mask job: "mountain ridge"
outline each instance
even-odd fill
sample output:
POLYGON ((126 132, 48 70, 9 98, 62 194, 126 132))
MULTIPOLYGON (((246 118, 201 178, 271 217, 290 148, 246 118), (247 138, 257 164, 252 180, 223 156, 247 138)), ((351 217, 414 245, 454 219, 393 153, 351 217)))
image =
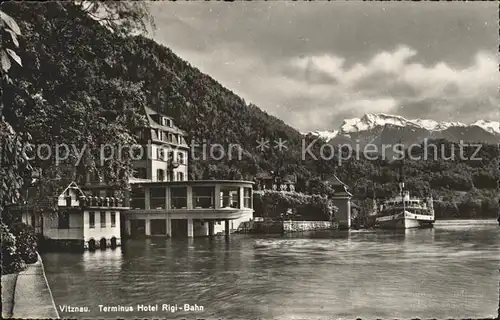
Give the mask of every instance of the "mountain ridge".
POLYGON ((396 127, 405 128, 411 131, 419 131, 424 130, 429 138, 441 138, 445 137, 451 140, 476 141, 495 142, 500 140, 500 121, 486 120, 477 120, 469 124, 453 121, 437 121, 429 119, 413 119, 409 120, 401 116, 382 113, 368 113, 359 118, 355 118, 345 119, 337 130, 319 130, 303 133, 305 135, 309 135, 322 138, 328 141, 337 140, 337 141, 369 135, 380 134, 383 129, 387 127, 396 127), (475 134, 469 133, 476 130, 475 134))

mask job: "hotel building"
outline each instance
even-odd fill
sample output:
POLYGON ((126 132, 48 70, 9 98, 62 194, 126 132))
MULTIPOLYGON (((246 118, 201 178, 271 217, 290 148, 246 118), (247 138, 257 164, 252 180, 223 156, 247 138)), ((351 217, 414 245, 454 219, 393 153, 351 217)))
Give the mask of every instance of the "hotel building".
POLYGON ((130 181, 131 190, 126 193, 125 199, 114 198, 112 191, 98 174, 88 172, 85 183, 80 186, 73 182, 56 198, 58 209, 58 214, 40 214, 28 206, 16 206, 22 217, 22 221, 35 227, 37 233, 43 234, 46 238, 61 242, 76 244, 80 248, 120 246, 122 237, 190 237, 229 234, 237 230, 241 223, 252 220, 253 216, 253 181, 219 180, 188 180, 189 147, 186 142, 187 133, 175 126, 173 119, 149 108, 145 108, 146 126, 136 129, 137 140, 143 147, 137 149, 137 156, 133 162, 134 174, 130 181))

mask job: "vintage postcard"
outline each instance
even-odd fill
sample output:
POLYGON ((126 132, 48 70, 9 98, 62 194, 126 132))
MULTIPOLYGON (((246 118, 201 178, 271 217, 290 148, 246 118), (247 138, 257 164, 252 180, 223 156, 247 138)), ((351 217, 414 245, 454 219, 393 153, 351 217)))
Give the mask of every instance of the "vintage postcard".
POLYGON ((498 2, 285 1, 197 1, 175 2, 118 1, 16 2, 3 3, 0 8, 2 91, 0 131, 0 200, 2 247, 2 318, 287 320, 310 319, 493 319, 500 316, 500 98, 498 2))

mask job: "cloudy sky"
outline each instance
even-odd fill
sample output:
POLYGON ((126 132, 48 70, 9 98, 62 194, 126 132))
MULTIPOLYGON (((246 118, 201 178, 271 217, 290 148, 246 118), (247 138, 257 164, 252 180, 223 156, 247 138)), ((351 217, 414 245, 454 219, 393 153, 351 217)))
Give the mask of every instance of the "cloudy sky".
POLYGON ((151 38, 170 48, 181 57, 245 99, 302 131, 336 129, 345 118, 360 117, 366 113, 389 113, 411 118, 430 118, 436 120, 472 122, 478 119, 496 120, 500 118, 498 58, 498 6, 495 2, 485 3, 443 3, 341 2, 337 3, 315 2, 254 2, 239 3, 209 2, 164 2, 151 4, 157 28, 151 38))

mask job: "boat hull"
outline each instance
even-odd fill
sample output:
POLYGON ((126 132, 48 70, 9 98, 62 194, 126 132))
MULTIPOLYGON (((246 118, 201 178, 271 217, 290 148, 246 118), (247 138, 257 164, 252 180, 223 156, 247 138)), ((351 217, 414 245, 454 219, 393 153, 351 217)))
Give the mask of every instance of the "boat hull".
POLYGON ((399 229, 422 228, 432 228, 434 223, 434 216, 424 216, 408 213, 404 214, 402 213, 395 215, 391 216, 379 217, 376 220, 376 224, 378 228, 387 229, 399 229))

